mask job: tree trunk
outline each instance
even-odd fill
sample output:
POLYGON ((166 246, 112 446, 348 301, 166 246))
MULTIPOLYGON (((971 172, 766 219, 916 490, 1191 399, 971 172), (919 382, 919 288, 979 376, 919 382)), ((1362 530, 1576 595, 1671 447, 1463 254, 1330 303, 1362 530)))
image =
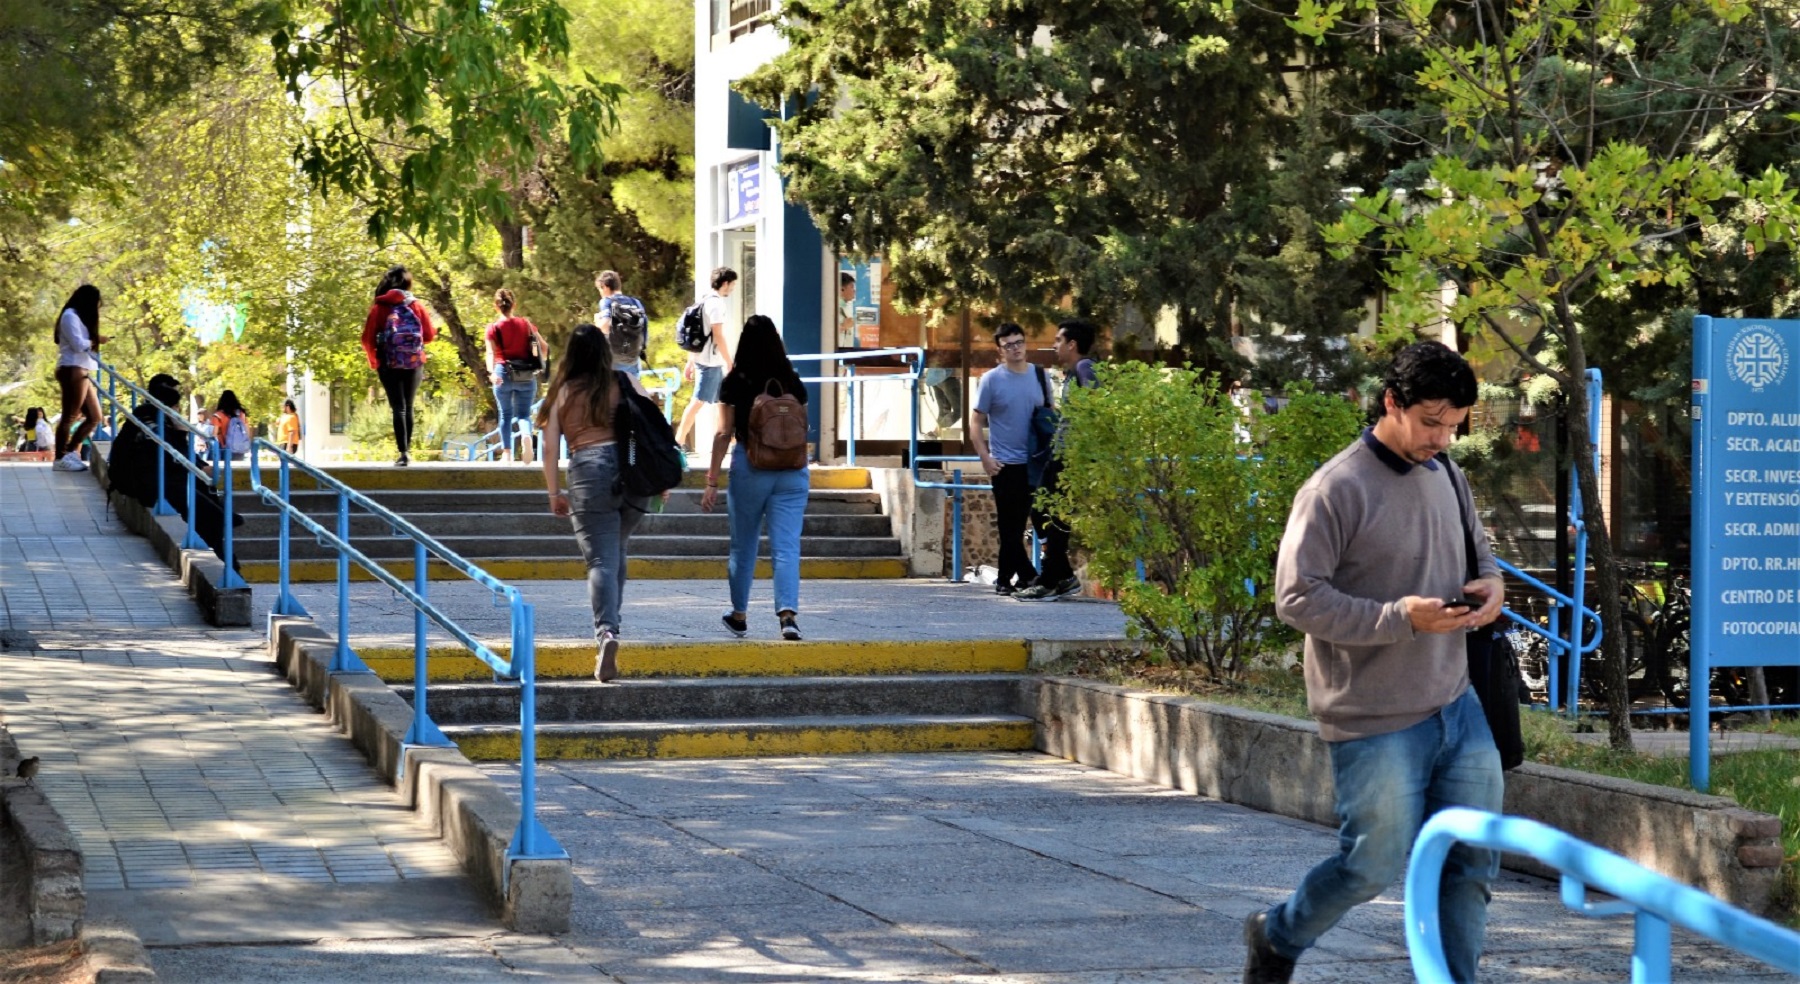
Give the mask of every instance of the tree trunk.
POLYGON ((524 250, 525 228, 520 224, 504 222, 496 222, 495 227, 501 242, 500 256, 502 269, 516 270, 524 268, 524 250))
POLYGON ((478 395, 485 413, 491 413, 498 417, 498 406, 492 389, 488 382, 489 378, 485 363, 484 339, 476 339, 463 321, 454 301, 451 276, 439 267, 434 266, 416 274, 416 281, 423 290, 430 306, 441 322, 439 327, 447 332, 458 353, 459 361, 477 383, 473 388, 478 395))
MULTIPOLYGON (((1583 506, 1582 517, 1588 536, 1590 560, 1596 572, 1598 605, 1585 601, 1599 612, 1604 630, 1601 645, 1605 669, 1610 747, 1625 754, 1634 751, 1629 718, 1628 670, 1621 633, 1622 620, 1619 583, 1595 467, 1596 449, 1588 430, 1590 409, 1585 376, 1587 363, 1578 330, 1571 327, 1566 331, 1570 378, 1567 387, 1567 402, 1576 473, 1583 506)), ((1585 578, 1587 572, 1577 569, 1573 577, 1585 578)), ((1578 640, 1583 634, 1577 629, 1573 634, 1578 640)), ((1580 614, 1572 615, 1579 627, 1580 614)))

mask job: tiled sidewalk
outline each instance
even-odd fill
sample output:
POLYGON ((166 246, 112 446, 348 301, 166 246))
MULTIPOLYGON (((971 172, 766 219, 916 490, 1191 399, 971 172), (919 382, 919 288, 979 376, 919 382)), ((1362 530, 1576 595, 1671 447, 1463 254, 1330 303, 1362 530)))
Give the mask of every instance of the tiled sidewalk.
POLYGON ((81 838, 88 891, 390 882, 457 874, 456 861, 342 738, 273 671, 259 631, 209 629, 179 583, 141 540, 110 516, 91 475, 54 472, 42 464, 0 464, 0 716, 24 753, 43 758, 37 783, 81 838))

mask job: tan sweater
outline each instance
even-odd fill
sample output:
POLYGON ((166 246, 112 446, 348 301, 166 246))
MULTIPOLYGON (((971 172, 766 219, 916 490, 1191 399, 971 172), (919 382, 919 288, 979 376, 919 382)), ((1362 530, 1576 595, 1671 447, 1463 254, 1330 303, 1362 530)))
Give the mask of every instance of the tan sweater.
MULTIPOLYGON (((1409 596, 1448 598, 1459 595, 1466 578, 1461 516, 1452 484, 1443 467, 1410 466, 1367 434, 1322 466, 1297 493, 1278 555, 1275 586, 1277 614, 1286 623, 1305 633, 1305 674, 1309 706, 1329 742, 1401 731, 1423 720, 1459 697, 1468 684, 1464 634, 1415 633, 1400 599, 1409 596)), ((1477 565, 1483 577, 1499 574, 1472 502, 1464 498, 1468 513, 1476 527, 1477 565)), ((1466 498, 1468 485, 1457 472, 1466 498)))

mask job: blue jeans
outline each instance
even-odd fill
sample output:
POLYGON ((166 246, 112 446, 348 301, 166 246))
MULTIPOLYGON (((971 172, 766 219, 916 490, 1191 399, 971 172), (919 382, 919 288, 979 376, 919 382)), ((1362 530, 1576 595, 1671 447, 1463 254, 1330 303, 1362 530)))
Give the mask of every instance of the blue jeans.
POLYGON ((515 374, 508 372, 504 381, 494 388, 500 421, 500 444, 504 450, 510 451, 515 449, 514 421, 529 419, 532 405, 536 398, 538 384, 534 374, 515 374))
POLYGON ((572 524, 586 567, 589 599, 597 642, 605 631, 619 633, 623 590, 627 577, 627 544, 647 508, 647 500, 624 493, 616 444, 591 445, 573 452, 568 465, 567 482, 572 524))
MULTIPOLYGON (((1497 812, 1502 808, 1503 782, 1499 756, 1476 694, 1471 689, 1428 719, 1402 731, 1329 744, 1340 826, 1340 853, 1312 868, 1292 897, 1268 911, 1266 931, 1274 950, 1296 959, 1352 907, 1379 896, 1402 874, 1409 849, 1426 819, 1444 808, 1462 806, 1497 812)), ((1499 853, 1458 843, 1450 852, 1442 873, 1440 911, 1447 962, 1457 982, 1474 981, 1485 932, 1489 885, 1498 870, 1499 853)))
POLYGON ((803 519, 809 493, 809 468, 765 472, 749 465, 742 445, 733 448, 727 501, 731 539, 728 566, 730 598, 733 612, 746 612, 754 575, 762 526, 767 519, 773 575, 774 597, 776 612, 798 612, 800 548, 803 519))

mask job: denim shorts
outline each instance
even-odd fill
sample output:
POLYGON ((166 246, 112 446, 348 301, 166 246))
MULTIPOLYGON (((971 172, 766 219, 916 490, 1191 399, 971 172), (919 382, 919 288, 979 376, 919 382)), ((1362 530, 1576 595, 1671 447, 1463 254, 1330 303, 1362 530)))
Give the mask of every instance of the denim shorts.
POLYGON ((694 400, 704 403, 717 403, 724 373, 722 366, 698 366, 694 400))

